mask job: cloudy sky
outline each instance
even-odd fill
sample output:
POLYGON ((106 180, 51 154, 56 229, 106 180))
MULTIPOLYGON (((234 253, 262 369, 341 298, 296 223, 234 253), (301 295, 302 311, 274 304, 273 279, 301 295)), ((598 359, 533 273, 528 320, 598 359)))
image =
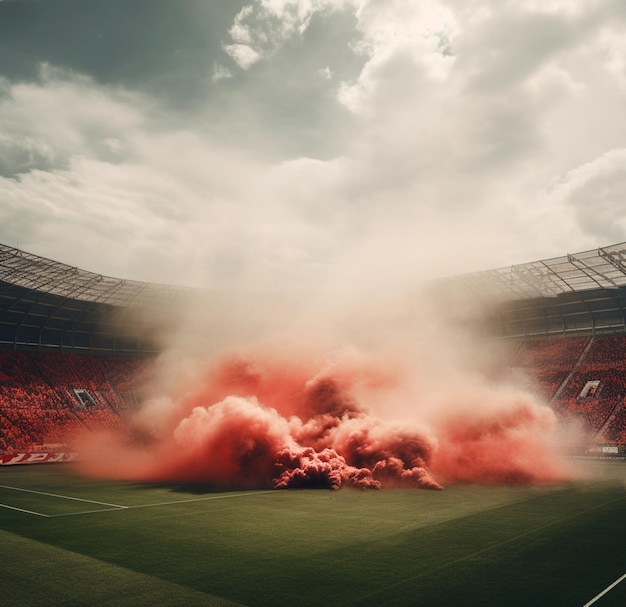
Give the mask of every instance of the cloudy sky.
POLYGON ((376 283, 384 276, 409 285, 424 278, 520 263, 626 241, 626 4, 621 0, 369 0, 0 0, 0 242, 110 276, 194 286, 247 287, 330 284, 349 280, 376 283))

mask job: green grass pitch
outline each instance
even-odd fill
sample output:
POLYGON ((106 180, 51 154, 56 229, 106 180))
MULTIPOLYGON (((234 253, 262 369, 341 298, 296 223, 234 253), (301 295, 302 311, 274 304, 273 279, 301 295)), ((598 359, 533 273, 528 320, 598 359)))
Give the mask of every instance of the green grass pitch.
MULTIPOLYGON (((626 462, 595 462, 593 479, 548 487, 451 486, 440 492, 418 490, 340 491, 311 490, 210 492, 206 489, 92 480, 77 476, 69 465, 12 466, 0 469, 0 604, 4 607, 75 606, 252 606, 293 607, 390 606, 584 606, 626 572, 626 462)), ((594 602, 594 607, 626 606, 626 579, 594 602)))

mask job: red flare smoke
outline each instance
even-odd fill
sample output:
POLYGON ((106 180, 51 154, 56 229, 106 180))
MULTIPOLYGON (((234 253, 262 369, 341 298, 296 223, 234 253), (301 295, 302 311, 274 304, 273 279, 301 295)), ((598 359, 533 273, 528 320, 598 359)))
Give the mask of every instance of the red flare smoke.
MULTIPOLYGON (((266 488, 317 487, 336 489, 345 485, 359 488, 404 487, 442 489, 435 477, 447 481, 500 482, 543 482, 560 480, 568 475, 561 461, 548 443, 556 421, 550 410, 526 399, 491 408, 489 413, 481 413, 481 408, 453 408, 432 418, 430 426, 413 422, 392 422, 373 416, 365 406, 405 392, 403 399, 411 403, 410 383, 397 369, 380 362, 379 366, 363 356, 348 355, 326 358, 298 352, 295 357, 273 351, 244 357, 229 357, 209 367, 194 390, 173 400, 165 416, 150 418, 150 402, 141 413, 144 426, 137 422, 138 434, 145 435, 145 419, 157 424, 147 445, 126 450, 129 456, 122 474, 101 460, 87 459, 82 466, 87 473, 147 480, 203 483, 224 487, 266 488)), ((419 402, 412 402, 410 419, 427 419, 419 402)))
POLYGON ((537 406, 525 395, 517 395, 500 411, 488 415, 479 409, 471 409, 458 413, 455 417, 444 421, 439 433, 440 449, 433 463, 437 476, 448 482, 477 482, 499 484, 523 484, 556 482, 566 479, 570 472, 566 463, 555 455, 549 447, 548 440, 556 423, 556 417, 551 409, 537 406))

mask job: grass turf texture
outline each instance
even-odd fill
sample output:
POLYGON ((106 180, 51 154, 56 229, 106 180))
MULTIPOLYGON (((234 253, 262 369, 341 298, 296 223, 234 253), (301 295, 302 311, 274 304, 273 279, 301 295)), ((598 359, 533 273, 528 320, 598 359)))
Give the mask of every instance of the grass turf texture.
MULTIPOLYGON (((478 605, 484 606, 583 605, 626 572, 626 462, 594 463, 597 474, 589 481, 541 488, 452 486, 441 492, 414 490, 350 491, 299 490, 262 492, 210 492, 203 488, 162 486, 96 481, 75 476, 68 465, 17 466, 0 469, 0 486, 0 503, 15 509, 0 506, 0 603, 4 606, 205 605, 209 606, 478 605)), ((598 607, 626 604, 626 580, 594 604, 598 607)))

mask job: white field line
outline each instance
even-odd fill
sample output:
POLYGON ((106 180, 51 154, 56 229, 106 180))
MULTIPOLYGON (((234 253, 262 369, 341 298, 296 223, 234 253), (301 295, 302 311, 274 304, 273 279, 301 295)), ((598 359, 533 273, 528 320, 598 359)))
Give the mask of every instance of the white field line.
POLYGON ((26 513, 33 515, 49 518, 50 518, 50 515, 45 514, 29 510, 16 507, 5 504, 0 504, 0 508, 1 507, 26 513))
POLYGON ((44 492, 22 488, 4 485, 0 485, 0 488, 3 488, 13 490, 54 497, 56 498, 72 500, 108 506, 115 508, 123 509, 127 508, 127 506, 116 504, 107 503, 98 501, 75 497, 44 492))
POLYGON ((619 578, 585 604, 583 607, 588 607, 592 605, 616 586, 626 578, 626 573, 619 578))
POLYGON ((126 506, 122 506, 117 508, 104 508, 84 511, 74 512, 69 512, 57 514, 47 515, 49 519, 50 518, 64 517, 95 513, 109 512, 113 512, 121 510, 125 510, 130 508, 126 506))
POLYGON ((131 506, 126 507, 129 509, 151 507, 156 506, 171 505, 185 503, 203 501, 232 498, 271 493, 275 493, 275 490, 263 490, 265 491, 246 492, 237 494, 215 495, 207 497, 163 502, 131 506))
POLYGON ((68 513, 54 514, 50 515, 36 512, 3 504, 0 505, 2 507, 48 518, 53 518, 112 511, 111 508, 118 510, 132 509, 171 505, 194 502, 241 497, 275 492, 275 490, 270 490, 240 493, 238 494, 213 495, 208 497, 187 499, 136 505, 130 506, 115 504, 93 500, 45 492, 22 488, 4 485, 0 485, 0 488, 31 493, 41 495, 62 499, 66 499, 108 506, 108 508, 68 513))
MULTIPOLYGON (((259 491, 242 493, 236 494, 216 495, 200 498, 196 498, 153 503, 119 507, 119 509, 123 509, 128 510, 132 509, 147 508, 159 506, 175 505, 185 503, 205 501, 249 496, 270 493, 275 493, 275 490, 268 490, 264 491, 259 491)), ((102 512, 111 512, 111 509, 100 509, 96 510, 50 515, 48 516, 51 518, 66 516, 74 516, 102 512)))

